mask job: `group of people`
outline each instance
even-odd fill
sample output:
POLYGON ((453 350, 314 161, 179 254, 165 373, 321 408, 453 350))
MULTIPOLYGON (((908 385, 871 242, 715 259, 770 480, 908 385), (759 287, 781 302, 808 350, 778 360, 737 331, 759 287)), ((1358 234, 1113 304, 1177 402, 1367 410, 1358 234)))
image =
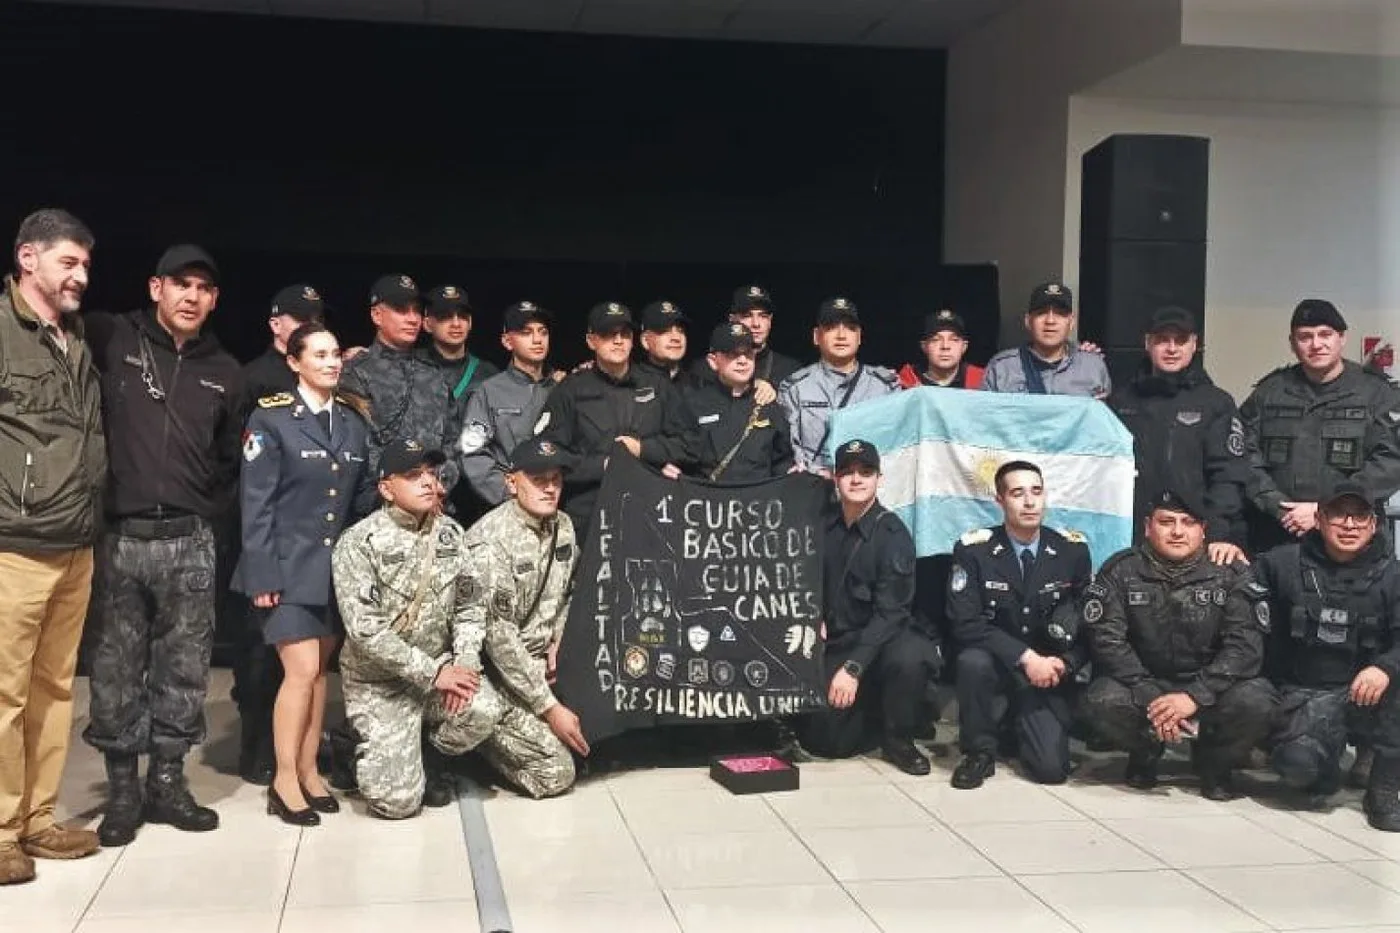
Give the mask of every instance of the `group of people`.
POLYGON ((268 812, 302 826, 340 809, 320 767, 327 670, 338 648, 347 717, 335 755, 377 816, 399 819, 451 800, 442 758, 475 749, 515 788, 537 798, 567 791, 589 742, 551 688, 576 565, 609 458, 634 456, 667 476, 750 484, 804 469, 834 480, 823 551, 827 708, 795 724, 795 742, 821 755, 849 755, 876 740, 896 767, 926 775, 930 764, 912 741, 931 719, 930 685, 954 653, 964 755, 953 784, 978 787, 1008 751, 1039 781, 1065 780, 1073 711, 1081 707, 1097 734, 1130 752, 1130 781, 1150 785, 1164 744, 1190 738, 1207 794, 1226 795, 1241 754, 1265 742, 1286 781, 1319 797, 1333 791, 1348 740, 1375 754, 1366 804, 1374 826, 1400 826, 1400 739, 1391 678, 1400 649, 1400 569, 1376 523, 1377 505, 1400 488, 1400 393, 1385 377, 1344 359, 1346 323, 1329 302, 1305 300, 1293 314, 1290 342, 1299 362, 1264 377, 1241 409, 1203 373, 1192 314, 1164 308, 1147 329, 1143 372, 1115 389, 1099 352, 1074 342, 1073 294, 1057 281, 1036 288, 1025 312, 1027 343, 970 366, 966 320, 949 308, 925 316, 920 360, 897 371, 861 361, 862 316, 847 297, 822 302, 810 336, 819 360, 806 366, 771 349, 774 299, 761 285, 739 287, 701 357, 687 364, 690 318, 672 301, 653 302, 636 318, 622 302, 602 302, 587 313, 588 361, 566 375, 549 367, 554 316, 529 300, 507 308, 500 340, 510 360, 502 371, 469 351, 473 309, 459 286, 421 290, 410 276, 385 275, 370 290, 374 343, 342 352, 313 285, 289 285, 270 303, 268 352, 241 368, 206 328, 219 298, 219 268, 207 251, 187 243, 165 251, 149 281, 149 306, 125 314, 79 313, 95 238, 68 212, 46 208, 22 222, 0 309, 0 653, 0 884, 32 879, 35 858, 74 858, 131 840, 145 821, 211 831, 219 816, 191 796, 182 763, 201 740, 221 561, 233 562, 232 589, 246 598, 250 621, 234 674, 242 722, 240 772, 268 788, 268 812), (864 400, 919 387, 1081 395, 1107 402, 1135 435, 1140 543, 1093 573, 1083 537, 1042 527, 1047 483, 1034 463, 1005 463, 995 478, 1005 524, 967 534, 950 556, 916 559, 908 528, 879 504, 880 452, 859 440, 830 449, 830 413, 864 400), (72 674, 90 593, 97 603, 87 741, 103 753, 110 785, 97 833, 60 826, 52 815, 70 731, 72 674), (236 513, 238 548, 217 546, 217 525, 236 513))

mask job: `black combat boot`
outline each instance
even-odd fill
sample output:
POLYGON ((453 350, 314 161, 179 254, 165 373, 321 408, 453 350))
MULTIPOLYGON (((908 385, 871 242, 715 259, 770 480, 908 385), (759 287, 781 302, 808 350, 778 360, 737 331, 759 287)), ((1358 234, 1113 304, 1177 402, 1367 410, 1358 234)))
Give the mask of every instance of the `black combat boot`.
POLYGON ((457 800, 457 789, 455 777, 452 773, 446 757, 428 742, 423 742, 423 765, 425 773, 425 788, 422 800, 423 807, 438 808, 449 806, 457 800))
POLYGON ((109 754, 104 757, 108 782, 108 797, 102 821, 98 828, 98 838, 103 847, 122 847, 131 843, 143 822, 143 805, 139 774, 139 763, 136 755, 109 754))
POLYGON ((1370 774, 1374 763, 1374 749, 1368 745, 1358 745, 1356 752, 1356 757, 1346 779, 1348 786, 1359 789, 1366 789, 1369 785, 1370 774))
POLYGON ((1371 766, 1367 791, 1363 799, 1363 806, 1368 822, 1373 828, 1388 832, 1400 832, 1400 759, 1376 755, 1371 766))
POLYGON ((1154 743, 1146 749, 1136 749, 1129 753, 1125 775, 1125 783, 1130 787, 1141 790, 1149 790, 1158 786, 1158 767, 1164 752, 1164 746, 1160 743, 1154 743))
POLYGON ((206 832, 216 829, 219 824, 218 814, 213 810, 199 805, 191 795, 183 770, 183 758, 160 758, 152 756, 147 778, 147 799, 145 817, 148 822, 169 824, 180 830, 190 832, 206 832))
POLYGON ((356 767, 358 753, 359 737, 350 724, 346 722, 329 730, 329 743, 331 747, 331 758, 330 767, 326 770, 330 787, 343 793, 351 793, 358 790, 356 767))

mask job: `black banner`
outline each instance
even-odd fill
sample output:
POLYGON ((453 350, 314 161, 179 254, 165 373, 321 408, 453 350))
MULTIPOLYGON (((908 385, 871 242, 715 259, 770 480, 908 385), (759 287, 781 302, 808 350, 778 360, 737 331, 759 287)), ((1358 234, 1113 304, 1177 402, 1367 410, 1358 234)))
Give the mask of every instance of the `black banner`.
POLYGON ((822 509, 830 485, 811 474, 793 474, 764 484, 728 487, 662 477, 630 457, 614 456, 605 475, 579 569, 558 662, 557 696, 580 716, 585 734, 593 742, 626 730, 666 723, 751 721, 811 711, 823 705, 824 689, 820 630, 822 509))

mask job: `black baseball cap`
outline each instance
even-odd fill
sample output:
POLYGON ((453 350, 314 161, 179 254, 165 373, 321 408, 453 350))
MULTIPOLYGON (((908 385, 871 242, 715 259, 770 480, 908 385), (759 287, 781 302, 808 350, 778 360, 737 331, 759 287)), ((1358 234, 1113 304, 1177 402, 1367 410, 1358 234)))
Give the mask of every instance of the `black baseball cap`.
POLYGON ((270 311, 270 317, 286 315, 301 323, 318 322, 324 319, 326 308, 324 300, 315 288, 307 284, 295 284, 283 288, 273 296, 270 311))
POLYGON ((835 457, 835 473, 840 474, 856 466, 867 466, 879 472, 881 462, 879 453, 875 446, 866 441, 855 439, 845 443, 838 448, 835 457))
POLYGON ((820 304, 817 322, 818 327, 831 326, 842 323, 858 326, 861 324, 856 305, 848 299, 841 297, 832 297, 820 304))
POLYGON ((1193 492, 1184 488, 1180 490, 1172 489, 1164 489, 1155 496, 1149 505, 1148 516, 1159 509, 1187 514, 1203 522, 1208 520, 1208 516, 1203 505, 1193 492))
POLYGON ((1329 301, 1318 299, 1305 299, 1298 304, 1293 313, 1289 329, 1311 326, 1326 326, 1343 333, 1347 330, 1346 322, 1337 308, 1329 301))
POLYGON ((967 331, 964 319, 953 311, 947 309, 943 309, 925 316, 923 335, 924 340, 944 331, 951 331, 963 338, 967 338, 967 331))
POLYGON ((737 288, 733 293, 729 310, 729 314, 741 314, 755 308, 771 313, 774 309, 772 295, 761 285, 748 285, 737 288))
POLYGON ((1197 325, 1195 315, 1187 309, 1176 306, 1167 306, 1156 309, 1150 318, 1147 330, 1147 334, 1156 334, 1174 330, 1186 335, 1193 335, 1197 333, 1197 325))
POLYGON ((720 323, 712 332, 708 348, 713 352, 731 354, 742 351, 752 351, 756 346, 751 332, 741 323, 720 323))
POLYGON ((1056 280, 1039 285, 1032 291, 1028 304, 1027 312, 1032 314, 1040 310, 1050 308, 1059 308, 1066 311, 1073 311, 1073 295, 1071 289, 1056 280))
POLYGON ((510 456, 510 466, 512 471, 523 471, 527 473, 542 473, 553 469, 570 470, 574 459, 561 447, 554 442, 537 438, 531 438, 515 446, 510 456))
POLYGON ((1348 479, 1344 479, 1335 484, 1320 498, 1319 503, 1322 507, 1327 507, 1345 498, 1356 498, 1370 507, 1374 507, 1374 499, 1364 484, 1348 479))
POLYGON ((640 325, 642 330, 647 331, 664 332, 677 325, 686 326, 690 325, 690 320, 678 306, 669 301, 657 301, 649 304, 642 309, 640 325))
POLYGON ((379 277, 372 287, 369 300, 371 306, 382 304, 400 310, 421 306, 422 300, 418 285, 410 276, 399 274, 391 274, 379 277))
POLYGON ((618 302, 604 302, 593 306, 588 313, 587 322, 588 332, 598 334, 610 334, 623 329, 635 332, 636 324, 629 308, 618 302))
POLYGON ((447 459, 444 453, 439 450, 426 448, 413 439, 400 438, 389 443, 383 450, 380 457, 378 469, 378 478, 382 479, 388 476, 408 473, 422 466, 436 467, 445 463, 447 459))
POLYGON ((472 312, 466 293, 454 285, 440 285, 429 290, 424 296, 424 304, 425 314, 431 317, 448 317, 456 313, 470 316, 472 312))
POLYGON ((547 328, 553 326, 553 317, 549 312, 530 301, 524 300, 510 306, 504 311, 503 332, 522 331, 531 322, 543 323, 547 328))
POLYGON ((168 248, 159 259, 155 272, 156 277, 172 277, 192 268, 203 269, 214 284, 218 285, 219 273, 217 265, 207 251, 195 244, 178 244, 168 248))

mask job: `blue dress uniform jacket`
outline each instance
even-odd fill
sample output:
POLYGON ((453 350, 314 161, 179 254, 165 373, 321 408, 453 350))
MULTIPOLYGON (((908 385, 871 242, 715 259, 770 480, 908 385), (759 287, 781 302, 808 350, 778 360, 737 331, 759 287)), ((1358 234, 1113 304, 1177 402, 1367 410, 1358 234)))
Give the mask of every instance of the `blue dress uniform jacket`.
POLYGON ((328 437, 320 422, 296 394, 282 393, 260 399, 250 417, 244 435, 241 483, 242 553, 231 587, 251 597, 267 592, 279 592, 282 602, 314 606, 328 605, 331 597, 331 551, 341 531, 373 508, 376 490, 368 465, 369 428, 365 420, 351 407, 337 400, 333 405, 332 435, 328 437))
POLYGON ((1003 525, 967 533, 954 547, 948 599, 948 612, 956 640, 962 648, 978 647, 987 650, 1009 670, 1016 670, 1018 660, 1028 647, 1045 656, 1061 656, 1074 673, 1084 666, 1088 658, 1081 639, 1067 652, 1057 644, 1048 631, 1053 620, 1076 616, 1079 596, 1092 580, 1092 562, 1087 545, 1082 540, 1074 540, 1047 527, 1041 528, 1039 550, 1029 581, 1022 579, 1021 564, 1003 525))

